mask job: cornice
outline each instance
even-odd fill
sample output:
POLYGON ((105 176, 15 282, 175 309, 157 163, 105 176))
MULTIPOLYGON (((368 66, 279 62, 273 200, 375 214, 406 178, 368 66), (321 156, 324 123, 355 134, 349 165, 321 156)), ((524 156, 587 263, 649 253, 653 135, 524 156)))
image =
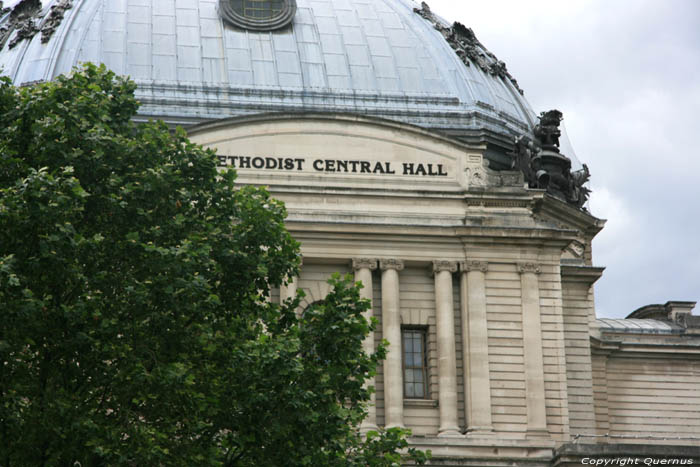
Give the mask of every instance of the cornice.
POLYGON ((581 265, 565 265, 563 264, 560 266, 562 281, 567 282, 574 282, 585 283, 591 285, 601 278, 605 268, 603 267, 597 267, 581 265))

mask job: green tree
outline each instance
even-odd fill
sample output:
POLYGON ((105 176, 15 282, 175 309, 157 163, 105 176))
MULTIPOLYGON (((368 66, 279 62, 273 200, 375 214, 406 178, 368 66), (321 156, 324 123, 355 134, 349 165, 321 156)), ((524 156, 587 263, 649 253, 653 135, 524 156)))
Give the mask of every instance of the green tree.
POLYGON ((363 384, 386 352, 382 347, 373 356, 363 353, 361 342, 374 325, 361 317, 368 304, 359 298, 358 287, 348 278, 334 277, 330 296, 298 317, 295 313, 299 298, 277 305, 266 300, 270 291, 299 269, 299 247, 284 228, 285 207, 260 188, 234 187, 235 172, 217 173, 214 153, 189 142, 182 130, 171 131, 162 123, 135 124, 132 119, 138 107, 133 83, 99 67, 89 65, 55 81, 17 89, 5 78, 0 83, 0 465, 155 465, 318 466, 397 465, 404 451, 413 462, 422 463, 426 454, 406 449, 405 432, 393 429, 363 438, 356 433, 370 395, 363 384))

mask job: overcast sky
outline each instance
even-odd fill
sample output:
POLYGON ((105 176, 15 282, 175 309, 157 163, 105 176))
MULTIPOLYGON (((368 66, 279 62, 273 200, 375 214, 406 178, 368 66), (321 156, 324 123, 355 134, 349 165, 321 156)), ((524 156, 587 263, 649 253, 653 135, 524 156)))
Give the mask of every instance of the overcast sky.
POLYGON ((579 160, 587 164, 592 172, 590 209, 596 217, 607 219, 607 225, 593 243, 594 264, 608 268, 595 287, 598 317, 623 317, 641 306, 671 300, 700 301, 700 0, 433 0, 428 2, 433 11, 449 21, 459 21, 472 28, 481 42, 508 66, 536 113, 554 108, 563 110, 567 132, 579 160))

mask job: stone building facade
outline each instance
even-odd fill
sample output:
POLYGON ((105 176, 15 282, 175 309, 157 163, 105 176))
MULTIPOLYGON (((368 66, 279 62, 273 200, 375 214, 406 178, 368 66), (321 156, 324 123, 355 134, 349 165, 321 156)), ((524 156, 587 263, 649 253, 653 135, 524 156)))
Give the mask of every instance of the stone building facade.
POLYGON ((25 0, 3 11, 0 21, 0 66, 18 84, 52 78, 83 61, 101 62, 137 81, 142 118, 161 118, 173 125, 186 125, 192 140, 217 150, 221 170, 236 169, 241 183, 267 186, 289 211, 287 227, 302 245, 302 272, 271 298, 279 301, 303 289, 306 306, 325 297, 332 272, 355 273, 380 325, 365 345, 369 351, 385 338, 390 344, 388 355, 374 381, 375 399, 363 428, 402 426, 412 429, 411 445, 434 451, 433 466, 580 465, 591 459, 632 457, 700 463, 700 319, 692 315, 693 302, 672 302, 644 307, 623 320, 596 319, 592 287, 604 271, 594 263, 590 242, 605 224, 586 210, 588 167, 577 170, 558 146, 560 113, 553 111, 535 115, 508 69, 462 24, 447 25, 426 6, 406 0, 307 0, 249 1, 217 0, 58 0, 45 3, 25 0))

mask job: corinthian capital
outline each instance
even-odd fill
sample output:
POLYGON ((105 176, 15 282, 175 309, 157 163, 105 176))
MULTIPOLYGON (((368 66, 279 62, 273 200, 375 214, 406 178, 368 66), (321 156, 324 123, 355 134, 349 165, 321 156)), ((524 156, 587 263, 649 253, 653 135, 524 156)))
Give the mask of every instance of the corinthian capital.
POLYGON ((372 258, 352 258, 352 268, 356 271, 360 269, 364 269, 375 270, 377 269, 377 260, 372 258))
POLYGON ((518 263, 517 266, 518 273, 523 274, 527 273, 540 274, 541 272, 540 265, 536 263, 528 263, 524 262, 522 263, 518 263))
POLYGON ((380 269, 383 270, 393 269, 399 271, 404 270, 404 264, 403 260, 395 259, 380 259, 380 269))
POLYGON ((448 261, 444 260, 434 260, 433 263, 433 274, 435 274, 443 271, 447 271, 451 273, 457 272, 458 268, 457 262, 448 261))
POLYGON ((475 271, 485 273, 488 271, 488 262, 472 260, 468 260, 460 263, 460 267, 462 272, 468 272, 475 271))

